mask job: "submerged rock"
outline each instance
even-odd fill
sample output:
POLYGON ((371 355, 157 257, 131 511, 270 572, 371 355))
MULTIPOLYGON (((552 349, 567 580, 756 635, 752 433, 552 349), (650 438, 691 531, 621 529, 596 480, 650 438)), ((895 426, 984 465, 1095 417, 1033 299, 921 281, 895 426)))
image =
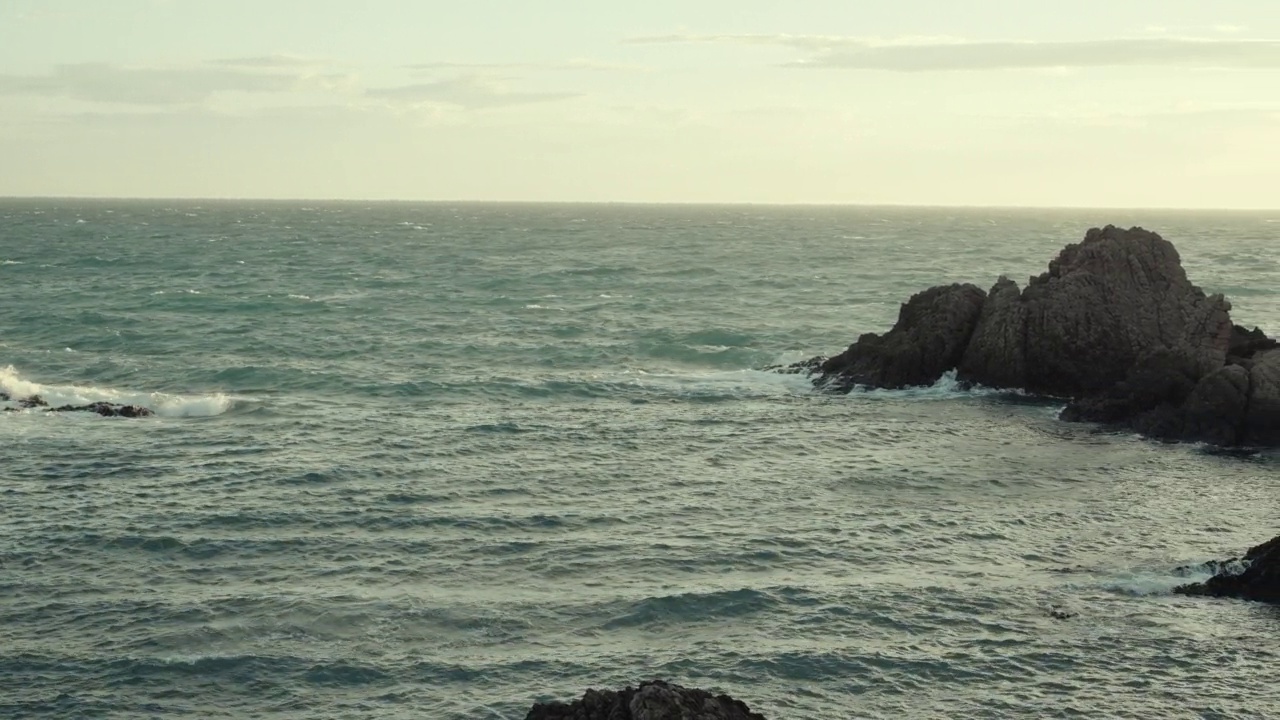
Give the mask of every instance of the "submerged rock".
POLYGON ((1280 445, 1280 344, 1255 327, 1252 331, 1231 324, 1229 302, 1221 295, 1207 295, 1187 279, 1175 247, 1153 231, 1108 227, 1090 230, 1082 242, 1065 247, 1042 275, 1031 278, 1025 290, 1004 276, 987 293, 972 285, 938 286, 917 294, 902 306, 897 324, 885 335, 864 334, 844 352, 823 362, 811 361, 795 372, 811 369, 815 385, 844 393, 859 385, 882 388, 931 385, 954 367, 961 382, 1069 399, 1063 419, 1124 425, 1158 439, 1200 441, 1227 446, 1246 444, 1280 445))
POLYGON ((826 356, 819 356, 809 359, 785 365, 772 365, 761 368, 762 370, 782 374, 803 374, 810 375, 819 371, 821 367, 828 359, 826 356))
POLYGON ((1216 574, 1205 582, 1188 584, 1176 587, 1173 592, 1184 595, 1229 597, 1275 603, 1280 603, 1280 535, 1269 541, 1248 550, 1242 558, 1235 558, 1211 565, 1216 574))
POLYGON ((621 690, 587 690, 583 697, 570 703, 553 702, 535 704, 526 715, 526 720, 765 720, 764 716, 750 711, 747 705, 726 695, 714 695, 706 690, 685 688, 675 684, 659 680, 643 683, 637 688, 627 687, 621 690))
MULTIPOLYGON (((122 405, 105 402, 97 402, 84 405, 65 405, 57 407, 50 407, 48 402, 38 395, 16 400, 17 408, 3 408, 7 411, 15 411, 25 409, 44 409, 50 412, 90 412, 106 417, 140 418, 153 416, 154 412, 148 408, 136 405, 122 405)), ((0 392, 0 401, 8 402, 12 400, 9 395, 0 392)))

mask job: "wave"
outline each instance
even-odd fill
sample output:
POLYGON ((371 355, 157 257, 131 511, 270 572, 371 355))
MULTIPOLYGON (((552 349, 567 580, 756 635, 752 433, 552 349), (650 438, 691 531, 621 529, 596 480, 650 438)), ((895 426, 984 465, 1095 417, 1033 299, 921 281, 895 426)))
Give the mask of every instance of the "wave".
POLYGON ((225 413, 235 404, 231 397, 221 393, 187 396, 153 392, 141 392, 91 386, 45 384, 26 379, 11 365, 0 369, 0 391, 14 399, 38 395, 53 407, 65 405, 86 405, 99 402, 146 407, 159 416, 177 418, 211 417, 225 413))
POLYGON ((979 397, 1003 397, 1034 398, 1023 390, 1017 389, 1000 389, 964 383, 957 379, 957 369, 946 371, 933 385, 895 389, 881 389, 856 386, 849 396, 892 399, 896 400, 907 399, 944 400, 979 397))
MULTIPOLYGON (((1204 582, 1214 575, 1214 571, 1208 564, 1183 566, 1176 568, 1139 568, 1108 573, 1096 580, 1096 586, 1108 592, 1136 597, 1159 596, 1171 595, 1175 587, 1186 584, 1204 582)), ((1082 588, 1088 585, 1076 585, 1082 588)))
POLYGON ((604 629, 699 622, 718 621, 766 612, 785 604, 810 601, 812 597, 806 590, 790 587, 780 587, 761 590, 746 588, 682 593, 647 597, 626 607, 621 614, 617 614, 604 624, 604 629))

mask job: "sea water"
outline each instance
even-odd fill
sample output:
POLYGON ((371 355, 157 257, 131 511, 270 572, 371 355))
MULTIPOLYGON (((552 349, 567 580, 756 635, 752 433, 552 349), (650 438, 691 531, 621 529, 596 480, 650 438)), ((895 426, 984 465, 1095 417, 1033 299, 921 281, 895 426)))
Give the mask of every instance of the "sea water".
POLYGON ((731 693, 770 718, 1279 717, 1280 614, 1271 606, 1171 595, 1190 576, 1176 568, 1238 553, 1279 533, 1280 459, 1273 453, 1230 455, 1057 420, 1060 405, 1013 393, 960 389, 947 377, 931 388, 824 396, 801 377, 760 372, 760 367, 840 350, 863 332, 887 330, 907 296, 936 283, 1025 280, 1093 225, 1144 225, 1176 243, 1192 281, 1232 299, 1235 322, 1280 331, 1280 214, 1149 211, 160 201, 0 200, 0 392, 63 403, 136 402, 158 411, 144 420, 23 409, 0 413, 0 718, 521 718, 531 703, 657 677, 731 693))

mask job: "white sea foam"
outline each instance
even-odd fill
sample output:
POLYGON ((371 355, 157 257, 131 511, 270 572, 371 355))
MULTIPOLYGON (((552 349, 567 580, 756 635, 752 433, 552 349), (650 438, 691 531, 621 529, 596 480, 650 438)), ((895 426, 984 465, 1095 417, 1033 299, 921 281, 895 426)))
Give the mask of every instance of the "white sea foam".
POLYGON ((0 260, 0 265, 20 265, 25 263, 20 261, 6 260, 0 260))
POLYGON ((235 402, 228 396, 220 393, 188 396, 159 393, 148 393, 91 386, 43 384, 25 378, 12 366, 0 368, 0 391, 16 400, 38 395, 53 407, 65 405, 85 405, 97 402, 107 402, 124 405, 136 405, 148 408, 161 417, 207 417, 219 415, 230 409, 235 402))
MULTIPOLYGON (((802 395, 815 392, 811 377, 802 373, 783 373, 753 369, 682 373, 647 372, 643 370, 629 370, 622 373, 628 383, 691 395, 718 394, 745 396, 774 395, 802 395)), ((933 386, 891 390, 866 388, 858 385, 847 397, 869 400, 899 401, 906 399, 938 401, 990 396, 1013 395, 1027 395, 1024 391, 987 388, 982 386, 965 386, 956 379, 956 370, 946 372, 933 386)), ((707 354, 734 349, 726 346, 699 346, 698 350, 707 354)), ((790 357, 779 360, 776 364, 785 365, 796 360, 790 357)), ((1055 417, 1061 407, 1050 408, 1055 417)))
POLYGON ((911 398, 934 400, 944 400, 957 398, 1002 395, 1027 395, 1023 390, 998 389, 977 385, 967 386, 957 380, 957 371, 953 369, 944 373, 940 379, 930 386, 914 387, 894 390, 880 389, 869 389, 858 385, 851 395, 870 397, 880 397, 896 399, 911 398))
POLYGON ((1212 577, 1212 572, 1204 571, 1183 575, 1153 571, 1138 571, 1112 576, 1102 581, 1101 586, 1109 591, 1135 596, 1155 596, 1171 594, 1174 588, 1181 585, 1205 581, 1212 577))

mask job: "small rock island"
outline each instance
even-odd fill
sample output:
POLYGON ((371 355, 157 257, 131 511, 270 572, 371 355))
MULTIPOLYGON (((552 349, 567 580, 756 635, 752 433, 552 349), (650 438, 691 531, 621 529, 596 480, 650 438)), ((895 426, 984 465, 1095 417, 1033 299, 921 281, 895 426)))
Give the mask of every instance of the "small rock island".
POLYGON ((988 292, 972 284, 942 285, 919 292, 902 305, 896 325, 883 335, 866 333, 839 355, 809 359, 783 370, 810 374, 818 388, 844 393, 858 387, 894 389, 932 384, 954 368, 960 382, 998 389, 1014 389, 1067 400, 1063 420, 1095 422, 1130 428, 1153 439, 1210 443, 1219 446, 1280 446, 1280 344, 1255 327, 1252 331, 1231 322, 1231 304, 1220 294, 1208 295, 1188 280, 1174 245, 1152 231, 1111 227, 1090 229, 1082 242, 1066 246, 1043 273, 1022 287, 1002 276, 988 292))

